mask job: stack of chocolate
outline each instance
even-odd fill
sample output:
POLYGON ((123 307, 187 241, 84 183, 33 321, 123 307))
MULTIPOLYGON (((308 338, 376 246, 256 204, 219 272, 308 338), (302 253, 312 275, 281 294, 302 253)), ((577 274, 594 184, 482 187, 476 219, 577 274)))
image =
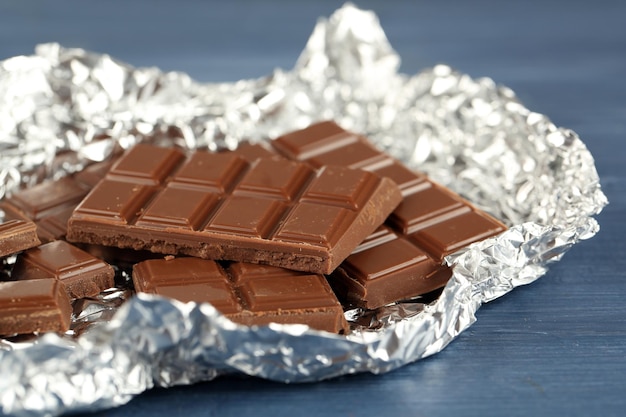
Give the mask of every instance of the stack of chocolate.
POLYGON ((323 122, 261 144, 240 146, 237 150, 221 152, 192 151, 137 144, 116 161, 93 165, 76 175, 21 191, 1 203, 0 256, 18 254, 5 283, 0 281, 0 335, 67 330, 70 324, 71 300, 93 296, 114 285, 114 269, 128 268, 135 291, 156 294, 186 302, 209 302, 225 316, 240 324, 297 323, 340 334, 350 331, 342 311, 353 306, 372 309, 441 289, 452 274, 442 263, 445 256, 469 244, 504 231, 504 225, 459 196, 376 149, 365 137, 345 131, 333 122, 323 122))

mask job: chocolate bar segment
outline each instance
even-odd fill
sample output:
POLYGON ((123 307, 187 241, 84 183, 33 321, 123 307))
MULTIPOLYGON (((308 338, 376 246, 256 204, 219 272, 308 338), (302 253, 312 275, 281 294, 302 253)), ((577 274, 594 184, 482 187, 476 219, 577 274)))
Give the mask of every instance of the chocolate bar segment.
POLYGON ((37 233, 41 242, 48 242, 65 237, 67 221, 76 206, 88 192, 88 188, 71 177, 65 177, 58 180, 44 182, 27 189, 19 191, 6 201, 20 210, 37 225, 37 233))
POLYGON ((94 296, 106 289, 113 287, 115 272, 113 268, 105 262, 78 248, 64 241, 53 241, 25 251, 19 255, 13 268, 12 277, 17 280, 37 280, 45 278, 54 278, 64 283, 69 296, 74 299, 94 296))
POLYGON ((64 238, 67 230, 67 222, 73 211, 80 201, 86 196, 88 192, 104 175, 110 168, 112 162, 106 161, 90 165, 81 171, 71 176, 64 177, 57 180, 49 180, 17 192, 3 202, 4 206, 9 208, 15 212, 19 212, 25 218, 29 219, 35 223, 39 240, 44 243, 64 238))
POLYGON ((154 293, 158 287, 174 285, 184 285, 190 283, 198 283, 208 281, 222 281, 225 276, 224 270, 217 262, 191 257, 184 257, 172 259, 160 259, 148 260, 137 263, 134 267, 133 276, 134 289, 138 292, 154 293))
POLYGON ((373 309, 397 301, 402 300, 426 293, 445 285, 451 275, 451 270, 436 260, 404 235, 397 233, 387 228, 385 236, 378 236, 376 240, 367 242, 344 261, 328 278, 329 282, 340 298, 346 300, 350 304, 373 309))
POLYGON ((424 174, 413 172, 396 160, 375 148, 366 138, 344 130, 333 122, 321 122, 299 131, 289 133, 273 140, 270 145, 282 155, 291 159, 308 162, 315 166, 338 164, 365 169, 393 179, 402 190, 403 200, 386 221, 385 225, 368 237, 328 278, 333 288, 341 299, 352 305, 373 309, 389 303, 431 292, 445 285, 451 275, 450 269, 442 265, 443 257, 472 243, 500 233, 506 228, 502 223, 478 209, 460 196, 428 179, 424 174))
POLYGON ((307 163, 278 158, 262 158, 250 161, 234 152, 216 154, 202 151, 185 154, 181 150, 139 144, 125 154, 80 204, 69 219, 67 239, 71 241, 143 249, 166 254, 182 254, 211 259, 262 263, 315 273, 330 273, 352 252, 360 242, 378 227, 401 200, 401 192, 392 180, 364 171, 338 167, 313 168, 307 163))
POLYGON ((38 245, 40 241, 37 235, 37 228, 34 223, 5 203, 0 203, 0 257, 8 256, 38 245))
POLYGON ((0 335, 8 335, 50 331, 63 332, 68 330, 70 325, 71 309, 70 300, 62 283, 54 279, 38 279, 40 280, 0 282, 0 335))
POLYGON ((223 268, 215 261, 191 258, 148 260, 137 264, 133 267, 132 278, 136 291, 161 295, 184 302, 209 302, 217 309, 224 314, 239 313, 242 308, 223 268))
POLYGON ((247 325, 266 325, 270 323, 293 324, 305 324, 315 329, 337 333, 347 331, 348 327, 340 304, 323 275, 317 274, 310 274, 264 265, 244 263, 232 263, 224 269, 216 261, 194 258, 177 258, 173 259, 148 260, 135 265, 132 276, 136 291, 156 294, 186 302, 209 302, 219 311, 234 322, 247 325))
POLYGON ((9 202, 14 206, 21 210, 25 215, 34 220, 38 220, 58 209, 59 206, 72 203, 78 204, 86 194, 88 190, 75 181, 70 177, 65 177, 55 181, 47 181, 29 188, 23 190, 11 196, 9 202))

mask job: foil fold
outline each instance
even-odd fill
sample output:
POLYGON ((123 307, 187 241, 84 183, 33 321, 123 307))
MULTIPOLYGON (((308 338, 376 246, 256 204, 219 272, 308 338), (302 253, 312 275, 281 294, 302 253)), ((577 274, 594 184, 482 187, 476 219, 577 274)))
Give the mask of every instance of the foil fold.
POLYGON ((551 262, 558 261, 572 245, 595 235, 600 227, 593 217, 607 204, 591 155, 575 132, 555 126, 547 117, 525 108, 512 91, 488 78, 474 79, 443 64, 412 75, 398 73, 400 58, 388 42, 375 14, 346 3, 329 18, 320 18, 293 70, 277 70, 263 78, 227 83, 199 83, 182 73, 164 73, 155 68, 134 68, 107 55, 50 44, 38 45, 34 56, 16 57, 0 62, 0 197, 43 180, 67 175, 141 141, 211 149, 234 148, 242 141, 261 141, 324 119, 333 119, 345 128, 365 133, 383 150, 455 190, 511 227, 499 236, 482 241, 446 258, 454 273, 449 283, 435 299, 415 299, 372 312, 346 311, 354 331, 345 336, 317 332, 300 325, 274 325, 250 328, 233 324, 208 305, 185 304, 142 294, 121 303, 127 295, 118 290, 75 307, 75 332, 64 336, 48 334, 24 342, 3 340, 0 347, 0 402, 2 413, 24 416, 61 414, 69 411, 94 410, 120 405, 153 386, 171 386, 209 380, 226 373, 241 373, 284 382, 316 381, 357 372, 383 373, 438 352, 476 320, 475 313, 480 305, 543 276, 551 262))

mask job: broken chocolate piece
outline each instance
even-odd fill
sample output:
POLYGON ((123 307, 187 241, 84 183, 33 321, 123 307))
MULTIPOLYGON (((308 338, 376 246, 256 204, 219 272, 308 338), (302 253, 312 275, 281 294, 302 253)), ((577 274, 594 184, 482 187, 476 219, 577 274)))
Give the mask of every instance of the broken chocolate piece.
POLYGON ((36 226, 34 223, 4 203, 0 203, 0 257, 4 257, 38 245, 40 241, 37 235, 36 226))
POLYGON ((338 167, 311 168, 310 164, 278 158, 261 158, 250 162, 234 152, 216 154, 199 150, 186 156, 181 150, 139 144, 126 153, 78 206, 69 220, 67 239, 72 241, 148 250, 166 254, 184 254, 205 258, 269 264, 297 270, 319 273, 330 273, 349 255, 360 242, 378 227, 401 200, 400 192, 392 180, 364 171, 338 167))
POLYGON ((78 173, 55 180, 48 180, 28 188, 18 191, 4 201, 3 205, 14 212, 20 212, 23 217, 29 219, 37 225, 37 234, 40 241, 44 243, 64 238, 67 230, 67 222, 71 214, 80 201, 86 196, 88 192, 105 174, 112 164, 113 160, 91 164, 78 173))
POLYGON ((156 294, 186 302, 209 302, 219 311, 234 322, 247 325, 266 325, 270 323, 291 324, 305 324, 314 329, 337 333, 347 331, 348 327, 340 304, 323 275, 299 272, 271 266, 245 263, 232 263, 225 269, 214 261, 195 258, 177 258, 166 260, 148 260, 135 265, 132 276, 136 291, 156 294))
POLYGON ((68 331, 70 325, 71 309, 70 300, 62 283, 54 279, 37 279, 39 280, 0 282, 0 335, 9 335, 51 331, 60 332, 68 331))
POLYGON ((45 181, 30 188, 19 191, 6 200, 5 204, 12 206, 14 210, 19 211, 37 225, 37 233, 40 241, 47 242, 65 237, 67 220, 76 206, 88 192, 88 188, 71 177, 65 177, 58 180, 45 181))
POLYGON ((74 299, 94 296, 106 289, 113 287, 115 272, 113 268, 105 262, 78 248, 64 241, 53 241, 28 250, 19 255, 12 271, 12 278, 16 280, 29 280, 47 278, 54 278, 64 283, 69 296, 74 299))
POLYGON ((376 148, 364 137, 344 130, 333 122, 320 122, 305 129, 283 135, 271 142, 271 146, 287 158, 308 162, 315 166, 336 164, 368 170, 393 179, 401 189, 404 199, 388 218, 385 224, 364 241, 328 278, 333 288, 341 299, 349 304, 371 309, 393 302, 427 293, 445 285, 451 275, 451 269, 441 264, 444 257, 472 243, 500 233, 506 228, 503 224, 453 192, 427 178, 424 174, 414 172, 376 148))

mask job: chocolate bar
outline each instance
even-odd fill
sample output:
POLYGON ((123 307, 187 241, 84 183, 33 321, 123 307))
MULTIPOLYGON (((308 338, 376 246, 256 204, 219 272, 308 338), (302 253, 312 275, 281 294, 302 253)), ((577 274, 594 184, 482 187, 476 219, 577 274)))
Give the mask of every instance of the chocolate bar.
POLYGON ((0 335, 10 336, 8 335, 50 331, 63 332, 68 330, 70 325, 71 309, 70 300, 62 283, 54 279, 42 279, 38 280, 0 282, 0 335))
POLYGON ((337 333, 348 331, 348 326, 343 314, 342 307, 323 275, 305 273, 264 265, 244 263, 233 263, 224 268, 215 261, 195 258, 176 258, 172 259, 148 260, 134 265, 132 277, 136 291, 156 294, 186 302, 208 302, 224 315, 236 323, 248 325, 266 325, 270 323, 293 324, 304 324, 314 329, 337 333))
POLYGON ((36 225, 31 221, 9 206, 0 202, 0 258, 14 254, 28 248, 36 246, 40 243, 36 230, 36 225))
MULTIPOLYGON (((340 298, 351 305, 372 309, 393 302, 431 292, 445 285, 451 275, 451 270, 441 264, 445 256, 472 243, 500 233, 506 228, 501 222, 475 207, 462 197, 429 179, 423 174, 411 171, 398 161, 375 148, 366 138, 343 129, 333 122, 321 122, 304 129, 281 136, 271 142, 272 147, 282 155, 292 160, 305 161, 316 167, 332 164, 367 170, 392 179, 397 183, 403 193, 403 201, 393 212, 383 226, 370 236, 334 271, 327 278, 340 298)), ((264 151, 248 149, 247 154, 264 151)))
POLYGON ((113 287, 115 272, 113 268, 105 262, 78 248, 64 241, 59 240, 47 243, 35 248, 28 249, 18 256, 12 271, 12 278, 16 280, 40 280, 44 278, 54 278, 62 282, 70 298, 74 299, 94 296, 106 289, 113 287))
POLYGON ((275 158, 263 158, 250 162, 236 152, 218 153, 196 151, 187 155, 180 150, 140 144, 135 146, 122 157, 76 208, 69 220, 67 237, 69 241, 144 249, 166 254, 182 254, 211 259, 262 263, 315 273, 330 273, 351 253, 362 240, 375 230, 401 201, 401 193, 393 181, 365 171, 336 166, 314 169, 307 163, 275 158))

